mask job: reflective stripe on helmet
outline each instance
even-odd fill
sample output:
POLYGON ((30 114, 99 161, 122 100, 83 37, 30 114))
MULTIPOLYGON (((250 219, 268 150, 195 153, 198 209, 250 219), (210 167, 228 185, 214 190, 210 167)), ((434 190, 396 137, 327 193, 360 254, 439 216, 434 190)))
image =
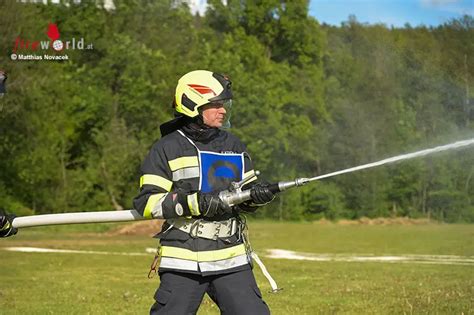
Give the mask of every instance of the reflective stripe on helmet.
POLYGON ((166 190, 166 191, 170 191, 172 186, 172 181, 169 180, 161 176, 150 174, 144 174, 140 179, 140 188, 144 185, 152 185, 160 187, 166 190))
POLYGON ((163 258, 166 257, 170 257, 188 260, 202 262, 208 262, 226 259, 246 254, 246 252, 244 244, 239 244, 239 245, 223 249, 217 250, 195 252, 187 249, 177 247, 167 246, 162 246, 160 249, 160 254, 163 258))

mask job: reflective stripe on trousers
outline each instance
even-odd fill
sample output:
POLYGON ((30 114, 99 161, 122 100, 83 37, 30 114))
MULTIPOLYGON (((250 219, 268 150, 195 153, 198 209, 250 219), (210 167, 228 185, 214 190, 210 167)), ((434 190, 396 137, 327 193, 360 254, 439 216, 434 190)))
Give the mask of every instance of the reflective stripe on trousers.
POLYGON ((217 261, 205 262, 200 262, 182 259, 169 257, 161 257, 160 268, 166 268, 187 271, 195 271, 208 272, 221 271, 245 265, 249 263, 248 258, 246 254, 227 259, 217 261))
POLYGON ((188 249, 178 247, 170 246, 160 246, 160 257, 169 257, 182 259, 194 261, 199 262, 206 262, 222 260, 230 258, 244 254, 246 254, 246 249, 244 244, 240 244, 238 245, 226 248, 213 250, 203 251, 192 251, 188 249))
POLYGON ((207 272, 216 271, 220 271, 242 266, 249 263, 248 258, 244 244, 239 244, 239 245, 217 250, 203 251, 196 252, 183 248, 168 246, 162 246, 160 249, 161 260, 160 267, 174 269, 182 270, 207 272))

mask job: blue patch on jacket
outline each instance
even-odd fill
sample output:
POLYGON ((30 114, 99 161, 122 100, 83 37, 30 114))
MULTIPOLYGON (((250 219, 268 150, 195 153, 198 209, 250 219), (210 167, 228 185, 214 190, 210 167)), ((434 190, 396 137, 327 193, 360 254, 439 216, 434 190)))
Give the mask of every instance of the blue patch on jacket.
POLYGON ((243 176, 243 154, 222 154, 211 152, 200 151, 200 171, 201 176, 200 183, 200 190, 205 193, 212 192, 218 192, 229 188, 231 182, 241 181, 243 176))

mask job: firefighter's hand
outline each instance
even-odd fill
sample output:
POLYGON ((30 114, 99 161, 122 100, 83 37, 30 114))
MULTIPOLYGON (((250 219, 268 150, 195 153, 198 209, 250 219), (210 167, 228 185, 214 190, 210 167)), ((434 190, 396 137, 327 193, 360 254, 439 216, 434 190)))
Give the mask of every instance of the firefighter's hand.
POLYGON ((264 205, 270 202, 275 198, 275 194, 269 190, 269 184, 265 182, 264 182, 254 185, 251 189, 250 195, 253 203, 257 205, 264 205))
POLYGON ((15 218, 15 215, 11 214, 6 214, 4 210, 0 208, 0 237, 8 237, 16 234, 18 230, 17 229, 13 227, 12 223, 14 218, 15 218))
POLYGON ((217 193, 199 193, 198 196, 199 208, 202 215, 207 218, 211 218, 215 216, 220 215, 227 213, 232 213, 232 208, 221 200, 217 193))

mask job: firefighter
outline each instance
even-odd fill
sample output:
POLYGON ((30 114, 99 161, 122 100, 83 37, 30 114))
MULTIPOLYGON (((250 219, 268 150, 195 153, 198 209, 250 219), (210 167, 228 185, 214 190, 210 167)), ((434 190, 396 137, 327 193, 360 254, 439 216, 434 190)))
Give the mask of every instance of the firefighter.
POLYGON ((7 76, 5 72, 0 70, 0 98, 3 97, 6 92, 6 86, 5 88, 7 77, 7 76))
POLYGON ((134 200, 134 208, 146 218, 165 219, 161 232, 156 235, 160 242, 159 253, 161 257, 159 269, 160 285, 154 296, 156 302, 151 306, 150 314, 195 314, 206 292, 218 306, 223 314, 270 314, 269 309, 263 299, 252 272, 251 251, 245 232, 246 225, 239 212, 251 212, 273 200, 274 195, 265 183, 258 183, 252 163, 245 146, 238 138, 225 130, 230 126, 230 111, 232 103, 231 81, 225 75, 197 69, 182 76, 177 84, 173 106, 176 112, 176 118, 160 126, 162 138, 154 143, 141 168, 140 192, 134 200), (228 189, 231 182, 248 181, 244 189, 251 189, 252 199, 239 205, 230 207, 219 198, 219 192, 228 189))

